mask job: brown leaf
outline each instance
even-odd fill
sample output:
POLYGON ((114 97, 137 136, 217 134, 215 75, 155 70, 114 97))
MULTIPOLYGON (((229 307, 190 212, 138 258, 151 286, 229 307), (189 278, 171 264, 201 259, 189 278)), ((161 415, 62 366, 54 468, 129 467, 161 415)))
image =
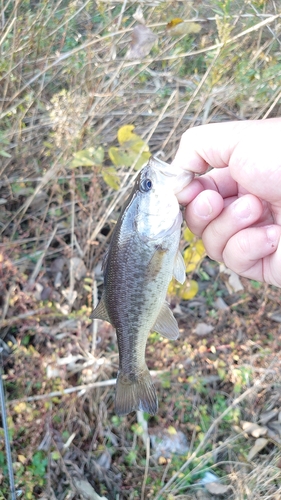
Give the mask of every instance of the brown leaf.
POLYGON ((132 34, 131 46, 129 50, 126 55, 126 59, 131 59, 129 60, 137 59, 141 59, 146 57, 150 52, 153 46, 156 42, 158 38, 156 34, 149 28, 141 24, 139 24, 134 27, 132 34))
POLYGON ((226 285, 230 294, 234 292, 242 291, 244 288, 242 284, 238 275, 233 271, 229 269, 222 263, 220 265, 220 273, 223 273, 229 275, 228 284, 226 281, 226 285))
POLYGON ((230 487, 229 485, 224 485, 217 482, 210 482, 205 485, 205 487, 209 493, 219 496, 224 495, 229 491, 230 487))
POLYGON ((86 267, 82 259, 78 257, 72 257, 70 260, 75 279, 80 280, 86 275, 87 271, 86 267))
POLYGON ((251 434, 254 437, 258 438, 261 436, 265 435, 267 432, 267 428, 251 422, 245 421, 241 421, 240 423, 242 428, 247 434, 251 434))
POLYGON ((145 21, 142 8, 141 6, 138 6, 136 11, 133 15, 133 17, 137 22, 142 24, 145 25, 145 21))
POLYGON ((255 445, 251 448, 248 455, 247 460, 250 461, 268 444, 269 440, 264 438, 260 438, 255 441, 255 445))
POLYGON ((173 19, 168 23, 166 27, 168 28, 166 29, 170 29, 173 28, 179 24, 183 23, 183 19, 181 18, 175 18, 173 19))

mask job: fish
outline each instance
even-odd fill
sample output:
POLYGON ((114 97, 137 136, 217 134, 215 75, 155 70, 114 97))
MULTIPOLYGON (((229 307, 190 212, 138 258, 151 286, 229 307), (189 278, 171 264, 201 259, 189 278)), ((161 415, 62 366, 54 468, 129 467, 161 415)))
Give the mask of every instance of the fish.
POLYGON ((182 215, 176 194, 193 179, 192 172, 181 170, 173 170, 170 165, 155 157, 150 157, 148 163, 142 168, 137 177, 133 188, 122 209, 112 235, 109 247, 103 262, 104 284, 101 299, 90 317, 110 322, 116 331, 119 354, 119 370, 117 376, 115 398, 115 411, 118 416, 126 415, 134 411, 143 411, 155 416, 158 409, 158 401, 155 387, 145 360, 145 350, 149 333, 154 331, 171 340, 177 339, 179 332, 177 322, 166 300, 168 286, 173 276, 182 284, 186 280, 185 264, 179 249, 182 220, 182 215))

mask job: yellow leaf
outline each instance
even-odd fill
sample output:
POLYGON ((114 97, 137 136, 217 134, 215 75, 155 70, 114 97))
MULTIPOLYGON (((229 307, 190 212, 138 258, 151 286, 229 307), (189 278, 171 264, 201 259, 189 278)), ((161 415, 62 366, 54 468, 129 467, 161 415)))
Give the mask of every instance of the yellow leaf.
POLYGON ((206 253, 206 251, 202 240, 201 239, 197 241, 195 245, 196 250, 201 257, 203 257, 206 253))
POLYGON ((151 153, 149 152, 143 152, 140 156, 140 157, 137 161, 135 166, 134 169, 137 170, 141 169, 148 161, 151 155, 151 153))
POLYGON ((194 271, 196 268, 201 259, 201 257, 199 253, 193 248, 192 247, 188 247, 184 252, 183 257, 186 264, 186 272, 188 273, 194 271))
POLYGON ((131 149, 135 152, 139 153, 140 151, 144 152, 148 152, 149 151, 149 147, 141 137, 135 134, 135 138, 131 140, 125 144, 126 148, 130 148, 131 149))
POLYGON ((131 161, 129 155, 125 152, 116 147, 110 147, 108 153, 110 158, 113 164, 118 167, 125 166, 129 166, 131 165, 131 161))
POLYGON ((183 232, 183 236, 184 240, 190 243, 194 240, 195 236, 194 235, 190 230, 188 227, 186 227, 183 232))
POLYGON ((22 462, 20 463, 25 464, 27 462, 27 458, 23 455, 18 455, 18 457, 17 457, 19 462, 22 462))
POLYGON ((195 297, 198 292, 199 286, 198 288, 198 283, 194 280, 190 280, 189 282, 185 283, 181 289, 179 294, 182 299, 186 300, 190 300, 195 297))
POLYGON ((175 18, 171 20, 167 25, 167 29, 170 29, 183 22, 183 19, 181 18, 175 18))
POLYGON ((21 402, 14 407, 14 411, 17 413, 21 413, 25 411, 26 409, 26 404, 25 402, 21 402))
POLYGON ((176 295, 176 290, 175 281, 173 278, 169 284, 167 292, 167 295, 171 295, 172 296, 176 295))
POLYGON ((169 34, 173 36, 182 36, 191 34, 195 34, 199 33, 201 29, 201 25, 198 23, 193 23, 195 22, 187 23, 183 22, 175 25, 169 29, 169 34))
POLYGON ((168 433, 172 435, 176 435, 177 433, 176 429, 172 426, 169 426, 167 430, 168 430, 168 433))
POLYGON ((103 178, 107 185, 113 189, 117 190, 119 189, 120 181, 117 173, 114 167, 107 167, 102 170, 102 174, 103 178))
POLYGON ((126 142, 127 142, 133 138, 131 137, 137 135, 132 133, 135 127, 134 125, 125 125, 121 127, 120 127, 117 133, 117 138, 120 145, 121 145, 126 142))

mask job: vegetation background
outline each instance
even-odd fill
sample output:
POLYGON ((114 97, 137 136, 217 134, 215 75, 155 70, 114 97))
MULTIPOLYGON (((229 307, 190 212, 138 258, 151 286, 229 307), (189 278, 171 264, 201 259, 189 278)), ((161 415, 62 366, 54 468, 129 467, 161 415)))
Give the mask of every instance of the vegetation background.
MULTIPOLYGON (((119 418, 114 414, 113 399, 118 355, 114 330, 106 323, 88 321, 102 289, 101 262, 122 204, 137 171, 151 153, 171 162, 184 129, 210 122, 274 117, 281 114, 281 3, 274 0, 145 1, 119 0, 0 0, 0 36, 0 277, 1 357, 17 496, 26 499, 141 499, 276 499, 281 499, 281 379, 280 375, 281 329, 280 290, 237 277, 206 257, 201 243, 186 228, 181 244, 189 279, 184 289, 172 283, 169 290, 170 300, 180 326, 181 338, 172 343, 153 333, 147 345, 147 361, 155 379, 160 404, 158 415, 152 418, 140 414, 119 418)), ((0 428, 0 499, 10 497, 3 433, 0 428)))

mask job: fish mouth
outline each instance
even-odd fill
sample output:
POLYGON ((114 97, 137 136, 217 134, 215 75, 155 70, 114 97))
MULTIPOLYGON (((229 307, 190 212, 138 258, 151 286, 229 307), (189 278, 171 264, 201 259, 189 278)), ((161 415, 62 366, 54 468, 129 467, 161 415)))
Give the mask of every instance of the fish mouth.
POLYGON ((157 173, 166 177, 172 178, 173 187, 173 191, 175 195, 178 193, 186 186, 191 182, 194 177, 194 173, 188 170, 180 168, 173 169, 171 165, 159 159, 159 158, 152 157, 149 159, 148 166, 150 167, 157 173))
POLYGON ((150 167, 160 172, 164 175, 168 177, 176 177, 177 175, 177 173, 171 171, 171 165, 156 157, 151 157, 148 163, 150 167))

